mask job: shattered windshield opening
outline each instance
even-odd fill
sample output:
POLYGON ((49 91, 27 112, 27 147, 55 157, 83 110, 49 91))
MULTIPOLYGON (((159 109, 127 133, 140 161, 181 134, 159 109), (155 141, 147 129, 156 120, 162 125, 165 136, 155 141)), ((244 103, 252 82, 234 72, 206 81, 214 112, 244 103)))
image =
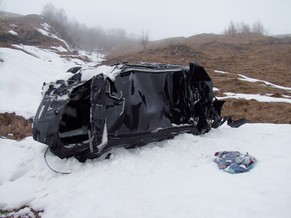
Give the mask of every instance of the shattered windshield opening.
POLYGON ((73 91, 69 100, 64 110, 62 117, 60 121, 59 130, 59 134, 61 141, 65 144, 77 143, 83 141, 88 140, 88 131, 90 128, 90 110, 91 106, 90 101, 91 94, 90 87, 91 83, 90 82, 78 87, 73 91))

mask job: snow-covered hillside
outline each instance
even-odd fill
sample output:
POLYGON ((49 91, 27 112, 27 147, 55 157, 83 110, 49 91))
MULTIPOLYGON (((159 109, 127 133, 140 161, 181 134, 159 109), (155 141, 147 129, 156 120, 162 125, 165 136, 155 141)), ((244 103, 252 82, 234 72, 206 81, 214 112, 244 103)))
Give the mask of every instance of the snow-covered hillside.
POLYGON ((40 48, 35 46, 13 45, 12 48, 0 48, 0 57, 3 62, 0 62, 0 99, 2 103, 0 107, 0 112, 14 112, 27 118, 34 115, 37 108, 40 102, 41 94, 41 89, 44 82, 49 82, 55 80, 60 77, 71 67, 80 66, 85 67, 94 66, 100 62, 103 56, 97 53, 87 53, 79 50, 78 55, 65 56, 60 53, 67 49, 60 47, 52 47, 48 49, 40 48), (85 62, 81 59, 90 60, 85 62))
MULTIPOLYGON (((261 124, 246 124, 240 128, 233 129, 225 125, 204 135, 198 136, 187 134, 182 134, 171 140, 150 144, 138 149, 128 150, 121 149, 115 150, 109 160, 92 160, 82 163, 73 158, 62 160, 48 152, 47 160, 54 169, 63 172, 71 172, 67 175, 56 174, 47 167, 44 158, 46 146, 35 141, 30 137, 18 142, 13 140, 5 139, 0 139, 0 217, 35 217, 29 208, 39 211, 44 211, 40 215, 45 218, 101 217, 112 218, 120 217, 133 218, 173 217, 190 218, 216 218, 225 217, 247 218, 251 217, 262 218, 289 218, 291 213, 291 125, 261 124), (233 175, 219 170, 213 160, 215 152, 224 150, 233 151, 248 152, 255 157, 258 161, 253 169, 247 173, 233 175)), ((61 47, 41 48, 34 46, 15 45, 10 48, 0 48, 0 112, 15 112, 26 117, 33 116, 40 102, 42 84, 62 77, 68 68, 78 65, 85 67, 93 66, 100 62, 102 56, 95 54, 87 54, 79 51, 79 55, 91 60, 86 62, 72 56, 68 58, 61 55, 65 48, 61 47)), ((274 100, 267 97, 267 101, 274 100)), ((257 95, 250 96, 256 99, 257 95)), ((231 93, 232 97, 237 94, 231 93)))

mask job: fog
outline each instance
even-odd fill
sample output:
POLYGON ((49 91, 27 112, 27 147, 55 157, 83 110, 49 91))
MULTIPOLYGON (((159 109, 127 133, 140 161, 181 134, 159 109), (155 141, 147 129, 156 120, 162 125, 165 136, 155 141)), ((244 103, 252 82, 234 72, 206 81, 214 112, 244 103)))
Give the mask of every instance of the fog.
POLYGON ((262 23, 270 35, 275 34, 284 34, 291 33, 291 18, 290 14, 291 0, 219 0, 205 0, 201 1, 191 0, 142 0, 84 0, 80 1, 64 0, 2 0, 2 10, 23 14, 29 14, 33 13, 40 14, 45 3, 51 3, 57 8, 63 8, 66 12, 69 18, 74 19, 91 27, 114 28, 121 28, 126 30, 128 34, 133 33, 138 34, 144 31, 148 31, 151 40, 155 40, 170 37, 195 35, 201 33, 214 33, 221 34, 231 21, 236 23, 242 21, 251 25, 258 21, 262 23))

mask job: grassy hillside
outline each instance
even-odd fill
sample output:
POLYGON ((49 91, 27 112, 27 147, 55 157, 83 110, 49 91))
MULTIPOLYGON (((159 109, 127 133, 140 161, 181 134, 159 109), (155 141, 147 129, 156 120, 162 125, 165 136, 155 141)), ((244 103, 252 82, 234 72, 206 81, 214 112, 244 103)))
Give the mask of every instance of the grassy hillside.
MULTIPOLYGON (((214 84, 219 90, 214 94, 223 97, 225 92, 252 94, 259 94, 271 96, 279 98, 291 98, 290 90, 275 88, 260 81, 254 82, 242 81, 239 74, 278 85, 291 88, 291 37, 280 38, 270 37, 252 34, 246 35, 229 36, 209 34, 202 34, 186 38, 174 38, 153 42, 144 50, 138 45, 126 45, 115 49, 108 55, 104 64, 111 64, 123 62, 137 63, 142 61, 145 62, 155 62, 188 65, 188 63, 194 61, 204 66, 213 80, 214 84), (228 72, 228 74, 223 74, 214 72, 215 70, 228 72)), ((245 117, 254 122, 291 123, 291 104, 287 103, 260 102, 253 100, 245 100, 227 99, 223 112, 224 116, 232 116, 235 118, 245 117)))
POLYGON ((44 47, 57 46, 62 46, 66 48, 65 44, 59 40, 53 37, 54 31, 44 23, 43 19, 38 15, 28 15, 24 16, 12 13, 6 12, 0 12, 0 47, 9 47, 13 44, 19 44, 32 45, 44 47), (48 33, 48 35, 44 34, 48 33))

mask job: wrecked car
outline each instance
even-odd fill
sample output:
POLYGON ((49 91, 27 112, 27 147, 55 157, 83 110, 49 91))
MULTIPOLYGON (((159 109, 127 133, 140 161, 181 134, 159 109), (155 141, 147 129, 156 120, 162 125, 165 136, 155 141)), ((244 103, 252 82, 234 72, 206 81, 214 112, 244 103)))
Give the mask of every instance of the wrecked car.
POLYGON ((220 125, 222 121, 220 114, 221 108, 224 102, 215 99, 213 93, 213 82, 203 67, 195 63, 190 63, 188 67, 178 65, 146 64, 133 65, 127 64, 119 64, 112 66, 101 66, 89 69, 83 69, 78 66, 67 71, 67 78, 44 84, 43 89, 43 98, 35 116, 33 126, 33 138, 37 141, 48 145, 52 153, 62 158, 75 157, 81 161, 98 157, 116 147, 133 148, 154 142, 172 138, 180 133, 191 133, 195 135, 203 134, 220 125))

